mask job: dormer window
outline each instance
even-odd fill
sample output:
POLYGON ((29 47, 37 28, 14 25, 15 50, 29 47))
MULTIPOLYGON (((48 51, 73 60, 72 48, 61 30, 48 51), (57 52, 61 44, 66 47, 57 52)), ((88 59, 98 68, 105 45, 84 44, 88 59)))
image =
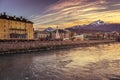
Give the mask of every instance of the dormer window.
POLYGON ((7 17, 8 18, 9 18, 8 14, 7 17))
POLYGON ((27 18, 26 21, 27 22, 28 22, 27 18))
POLYGON ((24 19, 20 18, 21 21, 24 19))

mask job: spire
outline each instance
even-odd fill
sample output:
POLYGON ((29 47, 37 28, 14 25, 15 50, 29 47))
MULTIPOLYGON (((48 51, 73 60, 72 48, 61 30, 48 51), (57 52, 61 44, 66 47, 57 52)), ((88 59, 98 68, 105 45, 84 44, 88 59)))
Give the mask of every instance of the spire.
POLYGON ((60 35, 58 29, 58 25, 57 28, 55 37, 56 39, 60 39, 60 35))

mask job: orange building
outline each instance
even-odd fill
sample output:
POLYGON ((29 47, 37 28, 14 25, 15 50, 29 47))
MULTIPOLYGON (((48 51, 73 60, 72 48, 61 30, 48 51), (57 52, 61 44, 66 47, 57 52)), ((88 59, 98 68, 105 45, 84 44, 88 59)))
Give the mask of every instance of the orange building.
POLYGON ((20 40, 22 39, 25 40, 23 39, 28 40, 34 39, 34 35, 33 22, 30 21, 22 17, 19 17, 6 15, 6 13, 4 13, 2 14, 1 12, 0 17, 0 40, 11 40, 15 39, 20 40))

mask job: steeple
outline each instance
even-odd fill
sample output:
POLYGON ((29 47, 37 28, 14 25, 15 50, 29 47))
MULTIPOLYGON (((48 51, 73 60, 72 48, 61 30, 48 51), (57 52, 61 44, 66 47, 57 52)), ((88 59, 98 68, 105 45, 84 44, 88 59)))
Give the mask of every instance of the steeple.
POLYGON ((59 30, 57 25, 56 35, 55 36, 56 39, 60 39, 60 35, 58 30, 59 30))

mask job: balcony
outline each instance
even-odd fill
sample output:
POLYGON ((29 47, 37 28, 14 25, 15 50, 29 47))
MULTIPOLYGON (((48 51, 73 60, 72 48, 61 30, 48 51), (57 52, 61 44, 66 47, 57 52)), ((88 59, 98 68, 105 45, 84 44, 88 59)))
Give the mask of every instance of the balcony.
POLYGON ((19 39, 26 39, 27 38, 27 34, 23 34, 11 33, 10 36, 10 38, 19 39))
POLYGON ((14 28, 10 28, 10 30, 21 31, 26 31, 26 29, 22 29, 14 28))

